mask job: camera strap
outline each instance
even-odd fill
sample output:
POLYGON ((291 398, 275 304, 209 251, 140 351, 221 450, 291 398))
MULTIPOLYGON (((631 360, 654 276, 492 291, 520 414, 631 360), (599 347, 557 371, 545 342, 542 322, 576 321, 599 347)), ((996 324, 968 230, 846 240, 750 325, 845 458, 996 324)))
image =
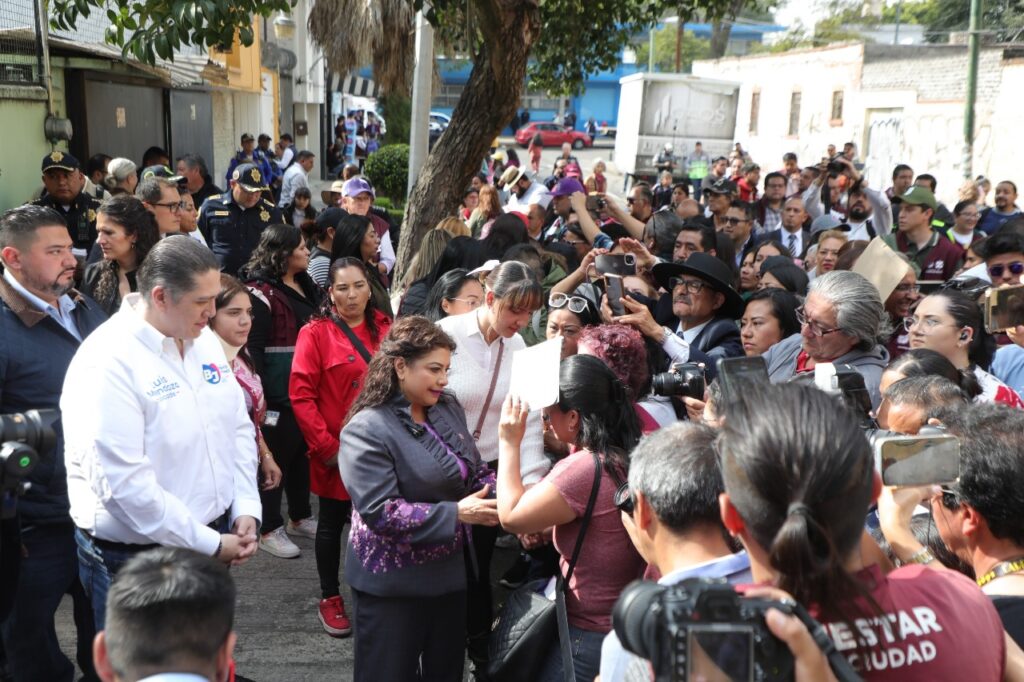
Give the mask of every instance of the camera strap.
POLYGON ((592 517, 600 487, 602 467, 600 459, 596 453, 592 453, 594 464, 594 479, 585 512, 581 519, 579 531, 570 561, 565 576, 558 575, 556 594, 556 608, 560 647, 562 656, 563 678, 566 682, 575 682, 575 676, 570 636, 568 627, 566 599, 565 594, 581 551, 586 531, 592 517))
POLYGON ((355 334, 348 324, 338 316, 332 314, 331 318, 334 323, 344 334, 365 362, 369 364, 372 358, 372 354, 367 349, 360 339, 355 334))

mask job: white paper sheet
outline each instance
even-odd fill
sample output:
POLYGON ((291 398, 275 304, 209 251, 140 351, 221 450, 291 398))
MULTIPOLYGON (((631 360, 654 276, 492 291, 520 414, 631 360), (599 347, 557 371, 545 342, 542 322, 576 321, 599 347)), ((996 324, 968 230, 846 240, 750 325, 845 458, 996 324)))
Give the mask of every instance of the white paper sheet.
POLYGON ((516 351, 512 358, 512 368, 509 394, 526 402, 532 410, 552 405, 558 401, 560 360, 563 340, 561 335, 534 346, 516 351))

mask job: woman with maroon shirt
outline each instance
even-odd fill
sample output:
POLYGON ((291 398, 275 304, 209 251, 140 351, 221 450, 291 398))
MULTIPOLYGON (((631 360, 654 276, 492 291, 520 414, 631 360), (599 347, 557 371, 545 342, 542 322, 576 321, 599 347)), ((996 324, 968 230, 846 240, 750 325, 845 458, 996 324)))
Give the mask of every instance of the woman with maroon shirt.
POLYGON ((352 631, 340 592, 339 577, 342 531, 351 514, 350 497, 341 480, 337 462, 341 427, 352 404, 361 391, 370 358, 377 350, 391 323, 390 319, 376 308, 364 262, 354 258, 340 258, 332 264, 328 275, 329 295, 319 315, 311 319, 299 332, 292 364, 289 389, 292 408, 307 445, 307 455, 310 461, 310 491, 319 496, 319 515, 314 547, 322 593, 319 605, 319 618, 325 630, 333 636, 348 636, 352 631))
POLYGON ((882 490, 872 451, 855 414, 839 407, 833 397, 814 387, 789 384, 748 386, 729 402, 719 445, 725 493, 720 496, 721 519, 728 532, 742 542, 750 557, 754 581, 781 589, 805 607, 822 623, 840 653, 866 682, 966 680, 992 682, 1002 679, 1007 660, 1007 638, 995 608, 973 581, 957 572, 923 567, 929 558, 916 556, 898 569, 886 573, 865 541, 865 521, 869 507, 882 490))

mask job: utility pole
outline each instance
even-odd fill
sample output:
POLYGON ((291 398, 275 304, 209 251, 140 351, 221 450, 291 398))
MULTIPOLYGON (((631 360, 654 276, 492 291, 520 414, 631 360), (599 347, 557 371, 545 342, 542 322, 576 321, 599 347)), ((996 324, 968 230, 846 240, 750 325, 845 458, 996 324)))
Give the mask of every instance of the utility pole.
POLYGON ((647 70, 649 73, 653 73, 654 67, 655 33, 654 35, 655 28, 653 26, 649 31, 649 43, 648 66, 647 70))
POLYGON ((977 90, 977 78, 980 44, 979 26, 981 17, 981 0, 971 0, 970 9, 968 35, 968 68, 965 103, 964 120, 964 139, 963 172, 965 179, 973 178, 973 144, 975 128, 975 106, 977 90))
POLYGON ((416 14, 415 25, 415 55, 411 115, 410 150, 407 195, 411 193, 416 181, 429 153, 429 114, 431 102, 431 93, 433 66, 433 28, 424 16, 422 10, 416 14))

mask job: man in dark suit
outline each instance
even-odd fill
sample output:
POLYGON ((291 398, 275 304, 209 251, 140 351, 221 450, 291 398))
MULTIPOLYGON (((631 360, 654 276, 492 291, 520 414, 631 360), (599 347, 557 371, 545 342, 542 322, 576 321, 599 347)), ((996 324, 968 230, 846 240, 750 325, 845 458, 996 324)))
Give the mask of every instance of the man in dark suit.
MULTIPOLYGON (((650 339, 661 345, 673 364, 689 362, 704 363, 708 381, 717 375, 716 363, 719 358, 741 356, 743 351, 736 319, 741 316, 744 305, 743 300, 731 285, 732 274, 728 267, 717 258, 705 253, 693 253, 687 260, 655 265, 652 272, 660 287, 667 292, 659 300, 653 313, 645 306, 627 296, 622 299, 627 315, 611 318, 616 322, 632 325, 650 339)), ((611 317, 606 301, 603 306, 604 315, 611 317)))
POLYGON ((801 198, 797 196, 786 201, 783 208, 781 225, 778 229, 765 233, 759 241, 777 241, 789 250, 794 259, 803 257, 811 243, 811 235, 807 227, 808 216, 801 198))

